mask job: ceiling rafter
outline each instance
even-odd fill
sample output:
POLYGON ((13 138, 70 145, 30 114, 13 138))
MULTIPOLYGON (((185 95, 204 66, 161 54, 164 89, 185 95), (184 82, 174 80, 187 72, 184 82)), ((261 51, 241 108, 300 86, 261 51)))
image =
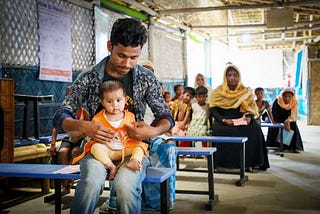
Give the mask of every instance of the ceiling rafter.
POLYGON ((289 7, 302 6, 320 4, 319 0, 304 0, 306 1, 291 2, 277 3, 266 4, 268 3, 256 4, 246 4, 238 5, 218 6, 205 7, 189 8, 169 9, 164 10, 160 10, 159 13, 165 15, 163 14, 169 15, 167 14, 178 13, 187 13, 206 12, 220 10, 238 10, 255 9, 278 8, 289 7))
MULTIPOLYGON (((192 1, 178 0, 115 0, 122 2, 128 6, 153 17, 155 21, 161 21, 170 28, 181 29, 185 31, 192 31, 200 34, 208 38, 213 38, 221 40, 226 44, 230 44, 230 39, 237 41, 241 41, 241 37, 245 35, 250 35, 252 47, 271 48, 270 41, 272 41, 272 48, 276 47, 281 48, 295 48, 307 43, 315 43, 314 38, 320 35, 320 0, 224 0, 209 0, 205 1, 197 0, 192 1), (267 28, 268 19, 267 16, 269 10, 281 8, 293 8, 292 26, 286 26, 275 28, 267 28), (255 45, 255 42, 260 44, 255 45)), ((238 47, 244 47, 243 45, 238 47)))

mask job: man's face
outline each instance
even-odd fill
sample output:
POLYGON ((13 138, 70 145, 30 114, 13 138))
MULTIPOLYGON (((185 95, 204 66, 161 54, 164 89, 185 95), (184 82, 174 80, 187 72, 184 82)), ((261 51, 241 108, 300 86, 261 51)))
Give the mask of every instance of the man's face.
POLYGON ((123 45, 119 44, 112 46, 111 42, 109 40, 108 45, 108 49, 111 53, 109 62, 111 71, 113 75, 118 76, 122 76, 126 74, 136 65, 141 52, 141 46, 133 47, 132 46, 124 47, 123 45))

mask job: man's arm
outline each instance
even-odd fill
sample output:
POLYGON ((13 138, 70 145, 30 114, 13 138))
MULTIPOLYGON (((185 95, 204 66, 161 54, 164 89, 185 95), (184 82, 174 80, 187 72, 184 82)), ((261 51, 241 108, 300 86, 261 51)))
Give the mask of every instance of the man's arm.
POLYGON ((160 119, 155 126, 151 126, 141 121, 137 122, 133 122, 130 124, 126 125, 126 127, 129 137, 133 139, 140 140, 146 140, 162 134, 170 130, 171 126, 171 122, 168 119, 164 118, 162 119, 160 119))
POLYGON ((69 118, 65 118, 62 123, 62 127, 66 132, 77 131, 84 133, 87 136, 96 142, 104 144, 113 140, 114 136, 114 131, 105 127, 101 123, 92 121, 77 120, 70 117, 69 118))
POLYGON ((54 116, 53 123, 54 127, 58 130, 63 130, 68 133, 68 132, 72 132, 77 131, 84 133, 87 136, 94 140, 95 142, 102 143, 110 142, 113 138, 113 131, 104 127, 101 123, 90 121, 81 120, 75 119, 75 115, 69 110, 65 108, 63 109, 58 109, 54 116))

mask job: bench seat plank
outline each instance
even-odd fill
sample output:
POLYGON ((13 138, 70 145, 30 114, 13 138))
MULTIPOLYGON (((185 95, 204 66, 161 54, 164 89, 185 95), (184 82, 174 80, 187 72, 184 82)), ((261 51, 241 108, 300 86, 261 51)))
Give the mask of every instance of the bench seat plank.
POLYGON ((208 147, 197 148, 193 147, 178 147, 178 155, 202 155, 206 156, 211 155, 217 150, 216 148, 208 147))
POLYGON ((21 177, 42 178, 63 179, 77 179, 81 178, 79 173, 73 174, 64 174, 56 173, 54 172, 60 170, 70 165, 60 165, 38 164, 27 164, 5 163, 0 163, 0 176, 13 177, 21 177))
POLYGON ((246 137, 237 137, 219 136, 172 136, 171 140, 176 141, 198 141, 207 142, 224 143, 244 143, 249 139, 246 137))
MULTIPOLYGON (((18 177, 41 178, 49 178, 54 179, 55 187, 55 192, 54 196, 55 202, 55 214, 61 214, 61 180, 66 179, 80 179, 81 176, 80 173, 57 173, 56 171, 63 169, 66 167, 70 167, 70 165, 41 164, 33 164, 11 163, 0 163, 0 176, 11 177, 18 177)), ((149 167, 145 178, 143 182, 160 183, 161 195, 161 213, 170 213, 169 190, 169 184, 168 179, 175 173, 175 169, 171 168, 163 168, 149 167)))
POLYGON ((164 168, 148 167, 147 170, 147 174, 143 182, 157 183, 161 183, 168 179, 169 178, 173 175, 175 174, 175 169, 171 168, 164 168))

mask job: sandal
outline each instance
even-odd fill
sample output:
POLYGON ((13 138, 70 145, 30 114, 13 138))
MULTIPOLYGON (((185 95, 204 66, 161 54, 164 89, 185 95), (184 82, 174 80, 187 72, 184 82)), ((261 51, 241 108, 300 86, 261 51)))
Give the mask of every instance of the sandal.
POLYGON ((99 209, 99 214, 118 214, 117 209, 113 207, 110 207, 109 204, 109 200, 107 199, 101 206, 99 209))

